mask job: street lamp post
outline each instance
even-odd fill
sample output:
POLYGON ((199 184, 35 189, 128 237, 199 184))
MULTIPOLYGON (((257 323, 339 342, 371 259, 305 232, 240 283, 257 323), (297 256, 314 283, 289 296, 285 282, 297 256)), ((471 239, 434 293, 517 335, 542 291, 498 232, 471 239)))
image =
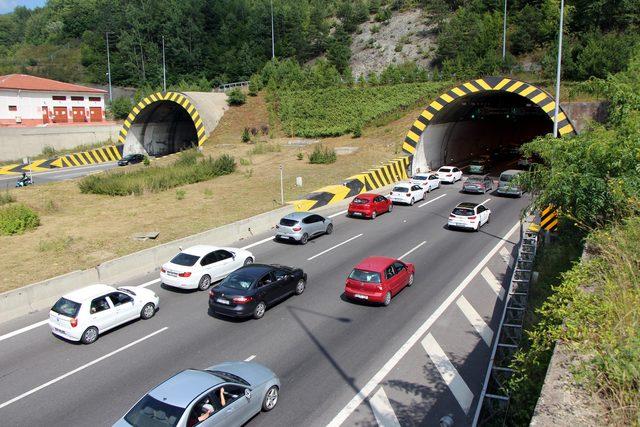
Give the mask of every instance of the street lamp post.
POLYGON ((558 119, 560 100, 560 92, 561 70, 562 47, 563 29, 564 1, 565 0, 561 0, 560 11, 559 33, 558 40, 557 72, 556 79, 555 103, 554 118, 553 135, 556 139, 558 135, 558 119))
POLYGON ((502 56, 503 62, 505 62, 506 58, 506 39, 507 19, 507 0, 504 0, 504 8, 503 27, 502 56))
POLYGON ((281 200, 281 204, 284 205, 284 194, 283 175, 283 165, 280 165, 279 170, 280 168, 280 184, 281 200))
POLYGON ((106 37, 107 57, 107 61, 108 69, 107 73, 108 79, 109 101, 111 104, 112 102, 112 93, 111 76, 110 67, 109 36, 109 32, 106 32, 106 37))
POLYGON ((165 45, 164 36, 162 36, 162 52, 163 72, 163 92, 167 93, 166 92, 166 74, 165 55, 165 45))
POLYGON ((271 32, 272 52, 272 59, 276 58, 275 57, 275 50, 274 31, 274 25, 273 6, 273 0, 270 1, 271 11, 271 32))

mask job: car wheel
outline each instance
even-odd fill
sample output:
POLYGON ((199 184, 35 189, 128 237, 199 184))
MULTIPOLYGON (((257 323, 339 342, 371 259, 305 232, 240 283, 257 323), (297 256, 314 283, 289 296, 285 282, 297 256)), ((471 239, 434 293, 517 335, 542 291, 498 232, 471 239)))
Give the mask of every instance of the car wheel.
POLYGON ((432 190, 430 185, 428 185, 427 189, 427 193, 430 193, 431 191, 432 190))
POLYGON ((260 319, 264 316, 266 309, 266 304, 262 301, 260 301, 254 310, 253 317, 256 319, 260 319))
POLYGON ((300 279, 296 285, 295 291, 296 295, 301 295, 304 291, 306 287, 306 283, 305 283, 304 279, 300 279))
POLYGON ((91 344, 95 342, 98 338, 99 332, 98 334, 98 330, 96 327, 90 326, 92 327, 87 328, 82 335, 81 340, 82 344, 91 344))
POLYGON ((154 316, 156 311, 155 306, 153 303, 148 303, 143 306, 143 307, 140 314, 140 318, 144 320, 150 319, 150 318, 154 316))
POLYGON ((388 306, 390 304, 391 300, 391 292, 387 292, 384 299, 383 304, 384 306, 388 306))
POLYGON ((480 228, 481 227, 479 221, 478 224, 476 228, 474 230, 475 232, 479 232, 480 228))
POLYGON ((246 259, 245 260, 243 265, 246 266, 252 264, 254 262, 253 258, 249 257, 246 259))
POLYGON ((373 211, 371 215, 371 219, 375 219, 377 215, 376 211, 373 211))
POLYGON ((305 232, 301 238, 300 243, 303 245, 305 245, 308 241, 309 236, 308 236, 307 232, 306 234, 305 232))
POLYGON ((277 405, 279 396, 279 391, 277 386, 270 387, 265 395, 262 406, 263 411, 267 412, 273 409, 277 405))
POLYGON ((211 277, 208 275, 203 275, 199 282, 198 287, 199 291, 204 291, 208 289, 211 285, 211 277))
POLYGON ((389 203, 388 212, 392 212, 393 208, 393 204, 391 203, 390 205, 389 203))
POLYGON ((415 202, 414 198, 412 197, 409 204, 411 206, 413 206, 415 202))
POLYGON ((329 224, 326 229, 326 234, 329 235, 332 233, 333 229, 333 225, 331 224, 329 224))
POLYGON ((487 224, 490 223, 490 214, 487 218, 486 224, 487 222, 487 224))
POLYGON ((407 286, 411 287, 414 281, 414 274, 412 273, 409 278, 407 285, 407 286))

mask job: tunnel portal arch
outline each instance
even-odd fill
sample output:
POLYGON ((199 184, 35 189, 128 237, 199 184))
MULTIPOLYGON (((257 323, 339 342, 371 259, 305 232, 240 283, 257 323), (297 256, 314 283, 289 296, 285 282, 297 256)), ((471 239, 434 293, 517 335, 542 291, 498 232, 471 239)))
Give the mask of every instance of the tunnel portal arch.
MULTIPOLYGON (((461 122, 474 116, 474 108, 480 108, 496 115, 503 114, 503 119, 492 122, 493 129, 504 132, 508 126, 522 128, 517 131, 520 139, 552 132, 555 101, 552 96, 542 89, 531 84, 515 79, 499 77, 487 77, 466 82, 442 94, 425 108, 412 125, 405 138, 402 150, 410 159, 409 172, 428 169, 436 169, 453 156, 446 155, 451 148, 448 142, 465 137, 480 135, 485 138, 491 136, 486 134, 492 127, 481 127, 481 122, 477 121, 464 132, 465 124, 461 122), (526 123, 513 122, 516 116, 526 117, 526 123), (504 119, 509 117, 508 111, 515 112, 508 122, 504 119)), ((558 124, 559 136, 576 133, 574 128, 564 111, 560 107, 558 124)))

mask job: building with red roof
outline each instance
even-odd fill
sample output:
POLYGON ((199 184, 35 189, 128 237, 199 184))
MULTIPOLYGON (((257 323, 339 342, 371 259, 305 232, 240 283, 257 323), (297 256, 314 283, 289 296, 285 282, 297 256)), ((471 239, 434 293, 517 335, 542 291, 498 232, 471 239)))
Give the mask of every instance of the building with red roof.
POLYGON ((105 96, 107 92, 103 90, 39 77, 21 74, 0 75, 0 125, 23 125, 30 126, 48 124, 76 124, 105 122, 105 96))

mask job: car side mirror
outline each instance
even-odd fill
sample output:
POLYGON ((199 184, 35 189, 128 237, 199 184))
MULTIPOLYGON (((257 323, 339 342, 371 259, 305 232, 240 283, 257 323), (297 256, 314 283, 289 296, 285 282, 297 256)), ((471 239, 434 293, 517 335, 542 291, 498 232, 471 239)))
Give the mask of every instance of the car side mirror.
POLYGON ((247 400, 250 400, 251 398, 251 391, 247 388, 246 390, 245 388, 245 393, 244 393, 247 400))

